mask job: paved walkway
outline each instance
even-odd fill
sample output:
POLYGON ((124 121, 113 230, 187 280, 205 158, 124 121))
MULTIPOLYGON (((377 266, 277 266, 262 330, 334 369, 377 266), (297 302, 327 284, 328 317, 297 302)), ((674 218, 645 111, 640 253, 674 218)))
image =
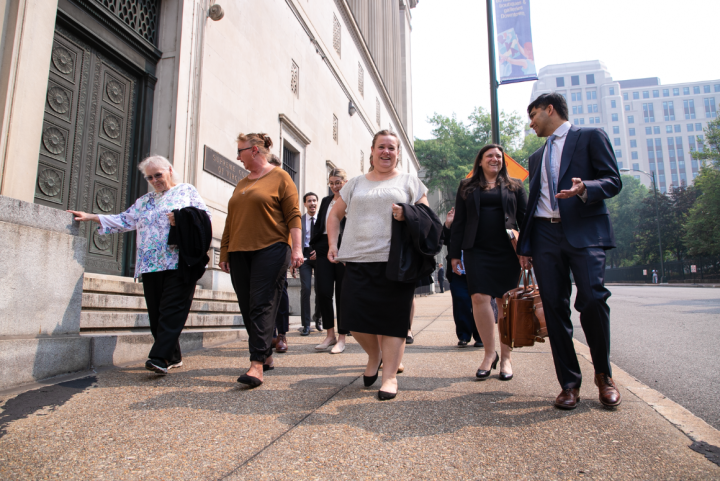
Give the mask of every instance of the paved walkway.
POLYGON ((5 479, 295 479, 613 479, 720 479, 720 467, 690 449, 691 439, 622 385, 623 405, 615 411, 603 410, 592 382, 592 365, 584 358, 580 359, 585 380, 582 405, 570 413, 553 408, 552 402, 559 391, 547 343, 514 351, 515 380, 503 383, 494 376, 480 383, 473 378, 481 358, 480 348, 457 349, 448 293, 417 299, 416 342, 406 350, 405 373, 399 376, 400 395, 394 400, 380 403, 375 397, 379 382, 369 391, 361 385, 366 356, 353 340, 342 355, 313 352, 321 337, 290 335, 290 352, 276 356, 276 369, 268 374, 264 385, 254 390, 243 389, 234 381, 247 365, 247 344, 243 342, 187 354, 184 367, 161 379, 150 374, 139 365, 101 372, 97 376, 0 397, 0 478, 5 479))

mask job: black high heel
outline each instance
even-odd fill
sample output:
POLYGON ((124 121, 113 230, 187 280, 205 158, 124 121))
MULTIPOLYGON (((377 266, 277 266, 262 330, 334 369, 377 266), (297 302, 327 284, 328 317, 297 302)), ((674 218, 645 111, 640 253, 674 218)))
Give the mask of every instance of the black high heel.
POLYGON ((491 373, 492 370, 497 368, 497 365, 499 361, 499 356, 497 352, 496 353, 496 357, 492 365, 490 370, 484 370, 478 369, 476 373, 476 378, 480 379, 484 379, 489 377, 491 373))
POLYGON ((372 386, 377 379, 378 378, 380 366, 382 365, 382 358, 381 360, 375 375, 373 376, 366 376, 363 374, 364 387, 368 387, 372 386))
POLYGON ((504 381, 508 381, 512 379, 513 377, 513 373, 509 374, 501 372, 500 371, 498 378, 499 380, 504 381))

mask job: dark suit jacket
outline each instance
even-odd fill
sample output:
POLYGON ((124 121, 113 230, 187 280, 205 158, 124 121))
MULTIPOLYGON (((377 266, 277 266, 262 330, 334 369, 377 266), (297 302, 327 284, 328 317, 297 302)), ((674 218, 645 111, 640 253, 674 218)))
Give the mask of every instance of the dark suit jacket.
MULTIPOLYGON (((477 189, 468 195, 466 199, 462 199, 460 187, 457 193, 455 208, 455 215, 451 230, 451 239, 448 251, 450 259, 460 259, 462 250, 471 249, 474 245, 479 225, 480 199, 481 190, 477 189)), ((505 228, 519 230, 519 226, 523 224, 525 218, 527 199, 524 186, 513 192, 503 185, 501 191, 502 204, 505 215, 505 228)))
POLYGON ((405 221, 392 220, 392 231, 390 249, 386 270, 386 277, 391 280, 402 282, 415 282, 422 279, 428 279, 430 283, 421 285, 429 285, 432 281, 431 275, 436 267, 435 257, 442 249, 442 239, 443 224, 431 208, 424 204, 397 204, 403 208, 405 221))
MULTIPOLYGON (((592 247, 601 247, 608 249, 615 247, 614 235, 604 199, 611 198, 620 192, 622 185, 616 159, 607 134, 601 129, 571 126, 564 145, 561 160, 557 191, 571 189, 573 177, 582 178, 587 190, 587 202, 583 202, 577 195, 568 199, 558 199, 558 203, 564 235, 569 243, 575 248, 592 247)), ((534 217, 540 197, 541 169, 545 146, 529 156, 530 184, 529 202, 525 222, 521 224, 520 234, 518 242, 518 254, 531 257, 531 234, 534 222, 534 217)))
MULTIPOLYGON (((320 208, 317 214, 317 217, 314 229, 314 235, 310 240, 310 244, 314 250, 317 250, 316 245, 319 245, 320 243, 327 244, 324 233, 326 226, 326 220, 328 208, 334 196, 330 195, 323 198, 321 202, 320 208)), ((338 242, 338 249, 340 246, 346 222, 346 217, 344 217, 341 222, 340 227, 340 232, 338 242)))

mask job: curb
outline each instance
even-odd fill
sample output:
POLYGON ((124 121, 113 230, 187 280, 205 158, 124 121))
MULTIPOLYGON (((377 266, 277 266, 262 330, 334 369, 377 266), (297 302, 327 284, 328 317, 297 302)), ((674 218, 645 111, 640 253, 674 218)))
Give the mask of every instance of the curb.
MULTIPOLYGON (((716 429, 683 407, 662 394, 639 381, 631 375, 620 368, 612 362, 613 379, 651 407, 663 417, 681 431, 693 441, 698 442, 702 441, 715 446, 720 446, 720 431, 716 429)), ((573 338, 577 354, 578 353, 592 364, 592 359, 588 346, 573 338)))

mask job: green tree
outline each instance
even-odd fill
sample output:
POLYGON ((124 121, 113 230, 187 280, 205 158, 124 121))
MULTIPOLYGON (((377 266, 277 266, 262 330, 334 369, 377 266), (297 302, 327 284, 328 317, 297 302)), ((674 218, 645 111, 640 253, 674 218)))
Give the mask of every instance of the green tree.
MULTIPOLYGON (((621 267, 634 265, 637 261, 636 249, 634 244, 635 238, 635 231, 640 221, 640 212, 644 202, 648 195, 648 189, 638 180, 632 176, 623 175, 622 180, 623 188, 618 195, 606 201, 615 236, 617 248, 608 251, 608 264, 612 267, 621 267)), ((654 209, 652 219, 655 220, 654 209)))
POLYGON ((521 147, 517 149, 509 151, 508 155, 521 164, 524 168, 529 169, 529 163, 528 165, 529 158, 533 153, 544 146, 546 139, 538 136, 532 133, 525 136, 521 147))
MULTIPOLYGON (((440 192, 441 196, 438 206, 431 206, 439 212, 446 212, 454 205, 456 193, 459 185, 472 168, 476 155, 483 146, 491 142, 491 120, 489 112, 479 106, 469 117, 467 124, 457 120, 456 116, 448 117, 436 114, 428 118, 428 122, 433 125, 432 138, 427 140, 415 139, 414 146, 418 160, 423 170, 423 181, 430 191, 440 192)), ((518 113, 508 114, 501 112, 501 144, 508 150, 516 149, 521 145, 522 121, 518 113)))
POLYGON ((708 124, 704 131, 705 135, 703 150, 691 153, 694 158, 707 161, 711 164, 720 167, 720 118, 708 123, 708 124))
POLYGON ((633 245, 637 259, 641 263, 659 262, 660 258, 658 244, 658 230, 657 223, 659 217, 660 230, 663 242, 662 246, 663 250, 663 260, 667 259, 667 240, 671 230, 676 227, 672 210, 672 202, 669 196, 658 192, 657 194, 648 195, 642 202, 639 208, 638 213, 639 220, 636 226, 633 245), (655 196, 657 196, 657 210, 658 214, 656 217, 655 196))

